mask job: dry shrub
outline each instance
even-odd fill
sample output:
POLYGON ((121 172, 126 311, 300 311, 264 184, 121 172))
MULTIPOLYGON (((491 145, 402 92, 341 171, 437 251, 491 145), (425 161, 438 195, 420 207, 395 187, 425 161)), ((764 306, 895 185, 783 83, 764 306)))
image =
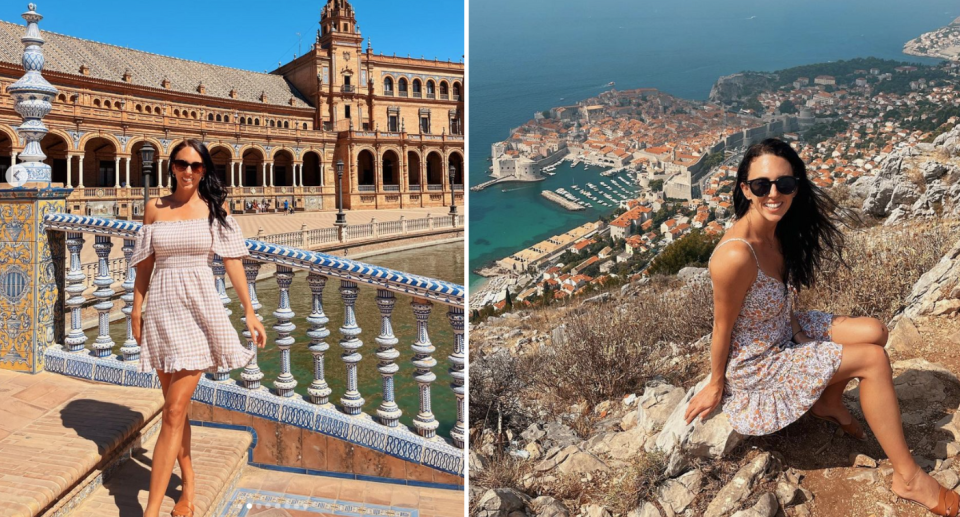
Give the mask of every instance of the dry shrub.
POLYGON ((926 182, 919 167, 914 164, 914 166, 910 166, 906 173, 907 177, 912 183, 918 187, 918 189, 921 193, 925 191, 927 187, 926 182))
POLYGON ((521 429, 527 424, 528 410, 523 403, 523 394, 530 384, 530 360, 524 357, 516 358, 503 351, 481 358, 470 363, 469 402, 469 415, 471 427, 492 428, 502 432, 508 428, 521 429))
POLYGON ((856 232, 847 232, 844 259, 850 267, 845 267, 835 259, 826 261, 817 276, 815 287, 801 291, 801 306, 842 315, 871 316, 887 322, 904 307, 904 303, 913 286, 922 275, 934 266, 953 244, 958 234, 952 225, 939 220, 926 223, 912 223, 897 227, 878 227, 856 232))
POLYGON ((702 336, 710 331, 712 323, 710 284, 691 284, 680 288, 680 282, 656 279, 632 297, 620 297, 601 304, 587 304, 567 314, 565 322, 565 338, 553 344, 552 350, 540 355, 536 372, 536 384, 563 401, 584 400, 589 406, 630 393, 654 376, 660 376, 669 382, 683 383, 692 371, 690 361, 674 360, 694 353, 693 344, 702 336))
POLYGON ((503 488, 512 488, 522 492, 524 491, 521 485, 522 478, 531 471, 532 462, 520 459, 505 453, 501 452, 488 459, 488 465, 482 470, 469 472, 470 484, 486 489, 503 488))

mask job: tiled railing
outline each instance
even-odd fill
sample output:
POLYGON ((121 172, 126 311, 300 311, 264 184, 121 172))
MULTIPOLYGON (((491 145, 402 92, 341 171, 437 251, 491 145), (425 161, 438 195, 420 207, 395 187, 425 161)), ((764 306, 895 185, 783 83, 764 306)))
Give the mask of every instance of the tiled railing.
MULTIPOLYGON (((254 311, 260 319, 261 304, 257 297, 257 276, 263 264, 275 265, 279 296, 272 342, 280 349, 281 368, 271 390, 261 389, 262 374, 255 357, 244 369, 239 383, 230 382, 229 372, 221 371, 201 381, 194 399, 308 428, 413 461, 463 475, 465 349, 464 336, 465 291, 463 286, 298 248, 248 239, 245 243, 250 255, 242 261, 254 311), (380 326, 375 355, 382 382, 382 400, 374 414, 362 415, 363 395, 358 389, 357 368, 362 359, 358 311, 377 310, 380 326), (296 354, 306 347, 313 358, 312 379, 295 379, 290 370, 294 325, 290 302, 295 270, 304 270, 313 312, 307 317, 309 342, 297 347, 296 354), (331 402, 334 393, 327 383, 323 357, 331 346, 324 341, 331 335, 324 309, 324 288, 337 279, 343 314, 340 344, 346 382, 336 407, 331 402), (453 337, 452 353, 448 358, 452 384, 439 390, 434 389, 436 359, 428 331, 427 322, 436 305, 446 306, 453 337), (400 294, 412 298, 410 305, 416 324, 411 336, 406 336, 414 355, 408 367, 395 362, 399 355, 391 317, 400 294), (395 400, 394 377, 405 368, 416 381, 419 392, 419 411, 413 419, 414 432, 398 423, 402 413, 395 400), (456 449, 435 433, 439 424, 432 411, 433 397, 446 397, 456 404, 456 421, 449 435, 456 449), (356 307, 360 289, 376 289, 376 307, 356 307), (297 383, 309 383, 306 397, 293 397, 297 383)), ((130 324, 136 269, 128 266, 141 223, 66 214, 50 214, 44 217, 45 230, 66 233, 65 307, 69 313, 63 334, 54 337, 63 345, 50 347, 45 354, 48 371, 120 384, 158 387, 155 375, 135 371, 141 349, 132 336, 130 324), (119 356, 111 355, 115 344, 110 335, 109 314, 113 306, 109 255, 113 244, 111 238, 123 238, 125 280, 122 285, 126 332, 119 356), (98 335, 88 350, 80 313, 86 300, 80 252, 91 239, 99 261, 92 294, 99 317, 98 335)), ((221 259, 215 255, 212 265, 215 286, 225 305, 230 302, 224 284, 225 268, 221 259)), ((349 226, 349 232, 373 234, 375 223, 349 226)), ((257 351, 247 331, 243 333, 248 348, 257 351)))

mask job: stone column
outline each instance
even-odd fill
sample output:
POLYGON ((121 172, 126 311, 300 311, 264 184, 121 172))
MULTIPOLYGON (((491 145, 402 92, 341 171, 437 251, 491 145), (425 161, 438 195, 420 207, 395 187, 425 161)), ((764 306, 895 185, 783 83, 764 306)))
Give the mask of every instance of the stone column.
POLYGON ((120 188, 120 157, 118 156, 116 157, 115 158, 115 188, 120 188))
POLYGON ((72 188, 72 177, 71 168, 73 156, 68 154, 66 162, 66 182, 65 186, 68 188, 72 188))
POLYGON ((263 187, 267 186, 267 164, 265 160, 262 165, 262 182, 261 186, 263 186, 263 187))
POLYGON ((83 178, 84 176, 84 169, 83 167, 84 155, 79 155, 78 172, 78 183, 77 188, 84 188, 83 178))
MULTIPOLYGON (((130 173, 131 157, 125 157, 125 179, 127 188, 131 187, 130 177, 130 173)), ((149 185, 144 185, 145 189, 149 185)))
POLYGON ((269 185, 270 187, 274 187, 274 162, 271 161, 269 165, 269 185))
POLYGON ((242 188, 243 186, 243 165, 242 161, 237 164, 238 165, 238 169, 237 180, 238 187, 242 188))
POLYGON ((235 168, 236 163, 231 161, 230 166, 230 187, 234 187, 235 185, 235 172, 236 166, 235 168))
POLYGON ((165 171, 163 168, 163 159, 158 157, 157 161, 157 165, 156 172, 158 180, 158 187, 163 188, 165 187, 164 182, 164 177, 166 176, 165 171))

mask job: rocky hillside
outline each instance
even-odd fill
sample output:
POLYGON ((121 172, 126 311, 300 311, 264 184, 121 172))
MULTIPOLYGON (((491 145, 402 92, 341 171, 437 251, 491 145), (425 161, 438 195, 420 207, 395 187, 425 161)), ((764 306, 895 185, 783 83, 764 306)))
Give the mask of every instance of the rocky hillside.
POLYGON ((758 92, 771 89, 776 79, 776 75, 756 72, 744 72, 725 76, 721 76, 713 86, 709 95, 709 101, 721 104, 729 104, 744 101, 747 96, 754 95, 758 92))
MULTIPOLYGON (((656 278, 571 305, 504 315, 471 328, 471 513, 478 516, 572 515, 649 517, 662 516, 921 516, 927 513, 915 505, 895 502, 889 488, 893 471, 872 433, 866 443, 852 440, 825 423, 806 416, 776 434, 762 437, 740 437, 719 410, 702 423, 684 424, 682 416, 690 399, 707 380, 712 289, 705 271, 690 268, 674 278, 656 278)), ((828 267, 830 281, 801 294, 802 305, 843 314, 870 315, 886 321, 891 332, 887 345, 909 445, 921 464, 946 487, 960 486, 960 271, 956 188, 960 130, 953 130, 930 145, 895 152, 884 163, 876 178, 861 179, 851 193, 865 212, 884 220, 883 225, 848 232, 850 272, 828 267)), ((863 424, 856 381, 845 395, 845 403, 863 424)))

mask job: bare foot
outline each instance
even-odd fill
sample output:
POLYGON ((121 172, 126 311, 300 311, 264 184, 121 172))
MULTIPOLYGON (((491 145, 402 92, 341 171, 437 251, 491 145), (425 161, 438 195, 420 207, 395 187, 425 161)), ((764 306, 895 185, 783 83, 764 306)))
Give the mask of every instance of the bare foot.
POLYGON ((815 402, 810 411, 816 415, 822 417, 832 417, 838 421, 842 425, 849 425, 854 419, 854 418, 845 405, 841 403, 836 405, 826 405, 821 399, 815 402))
POLYGON ((915 478, 908 484, 906 480, 899 473, 895 472, 893 478, 891 489, 899 497, 920 503, 930 510, 938 504, 938 500, 940 485, 938 481, 918 467, 918 473, 909 475, 915 475, 915 478))

